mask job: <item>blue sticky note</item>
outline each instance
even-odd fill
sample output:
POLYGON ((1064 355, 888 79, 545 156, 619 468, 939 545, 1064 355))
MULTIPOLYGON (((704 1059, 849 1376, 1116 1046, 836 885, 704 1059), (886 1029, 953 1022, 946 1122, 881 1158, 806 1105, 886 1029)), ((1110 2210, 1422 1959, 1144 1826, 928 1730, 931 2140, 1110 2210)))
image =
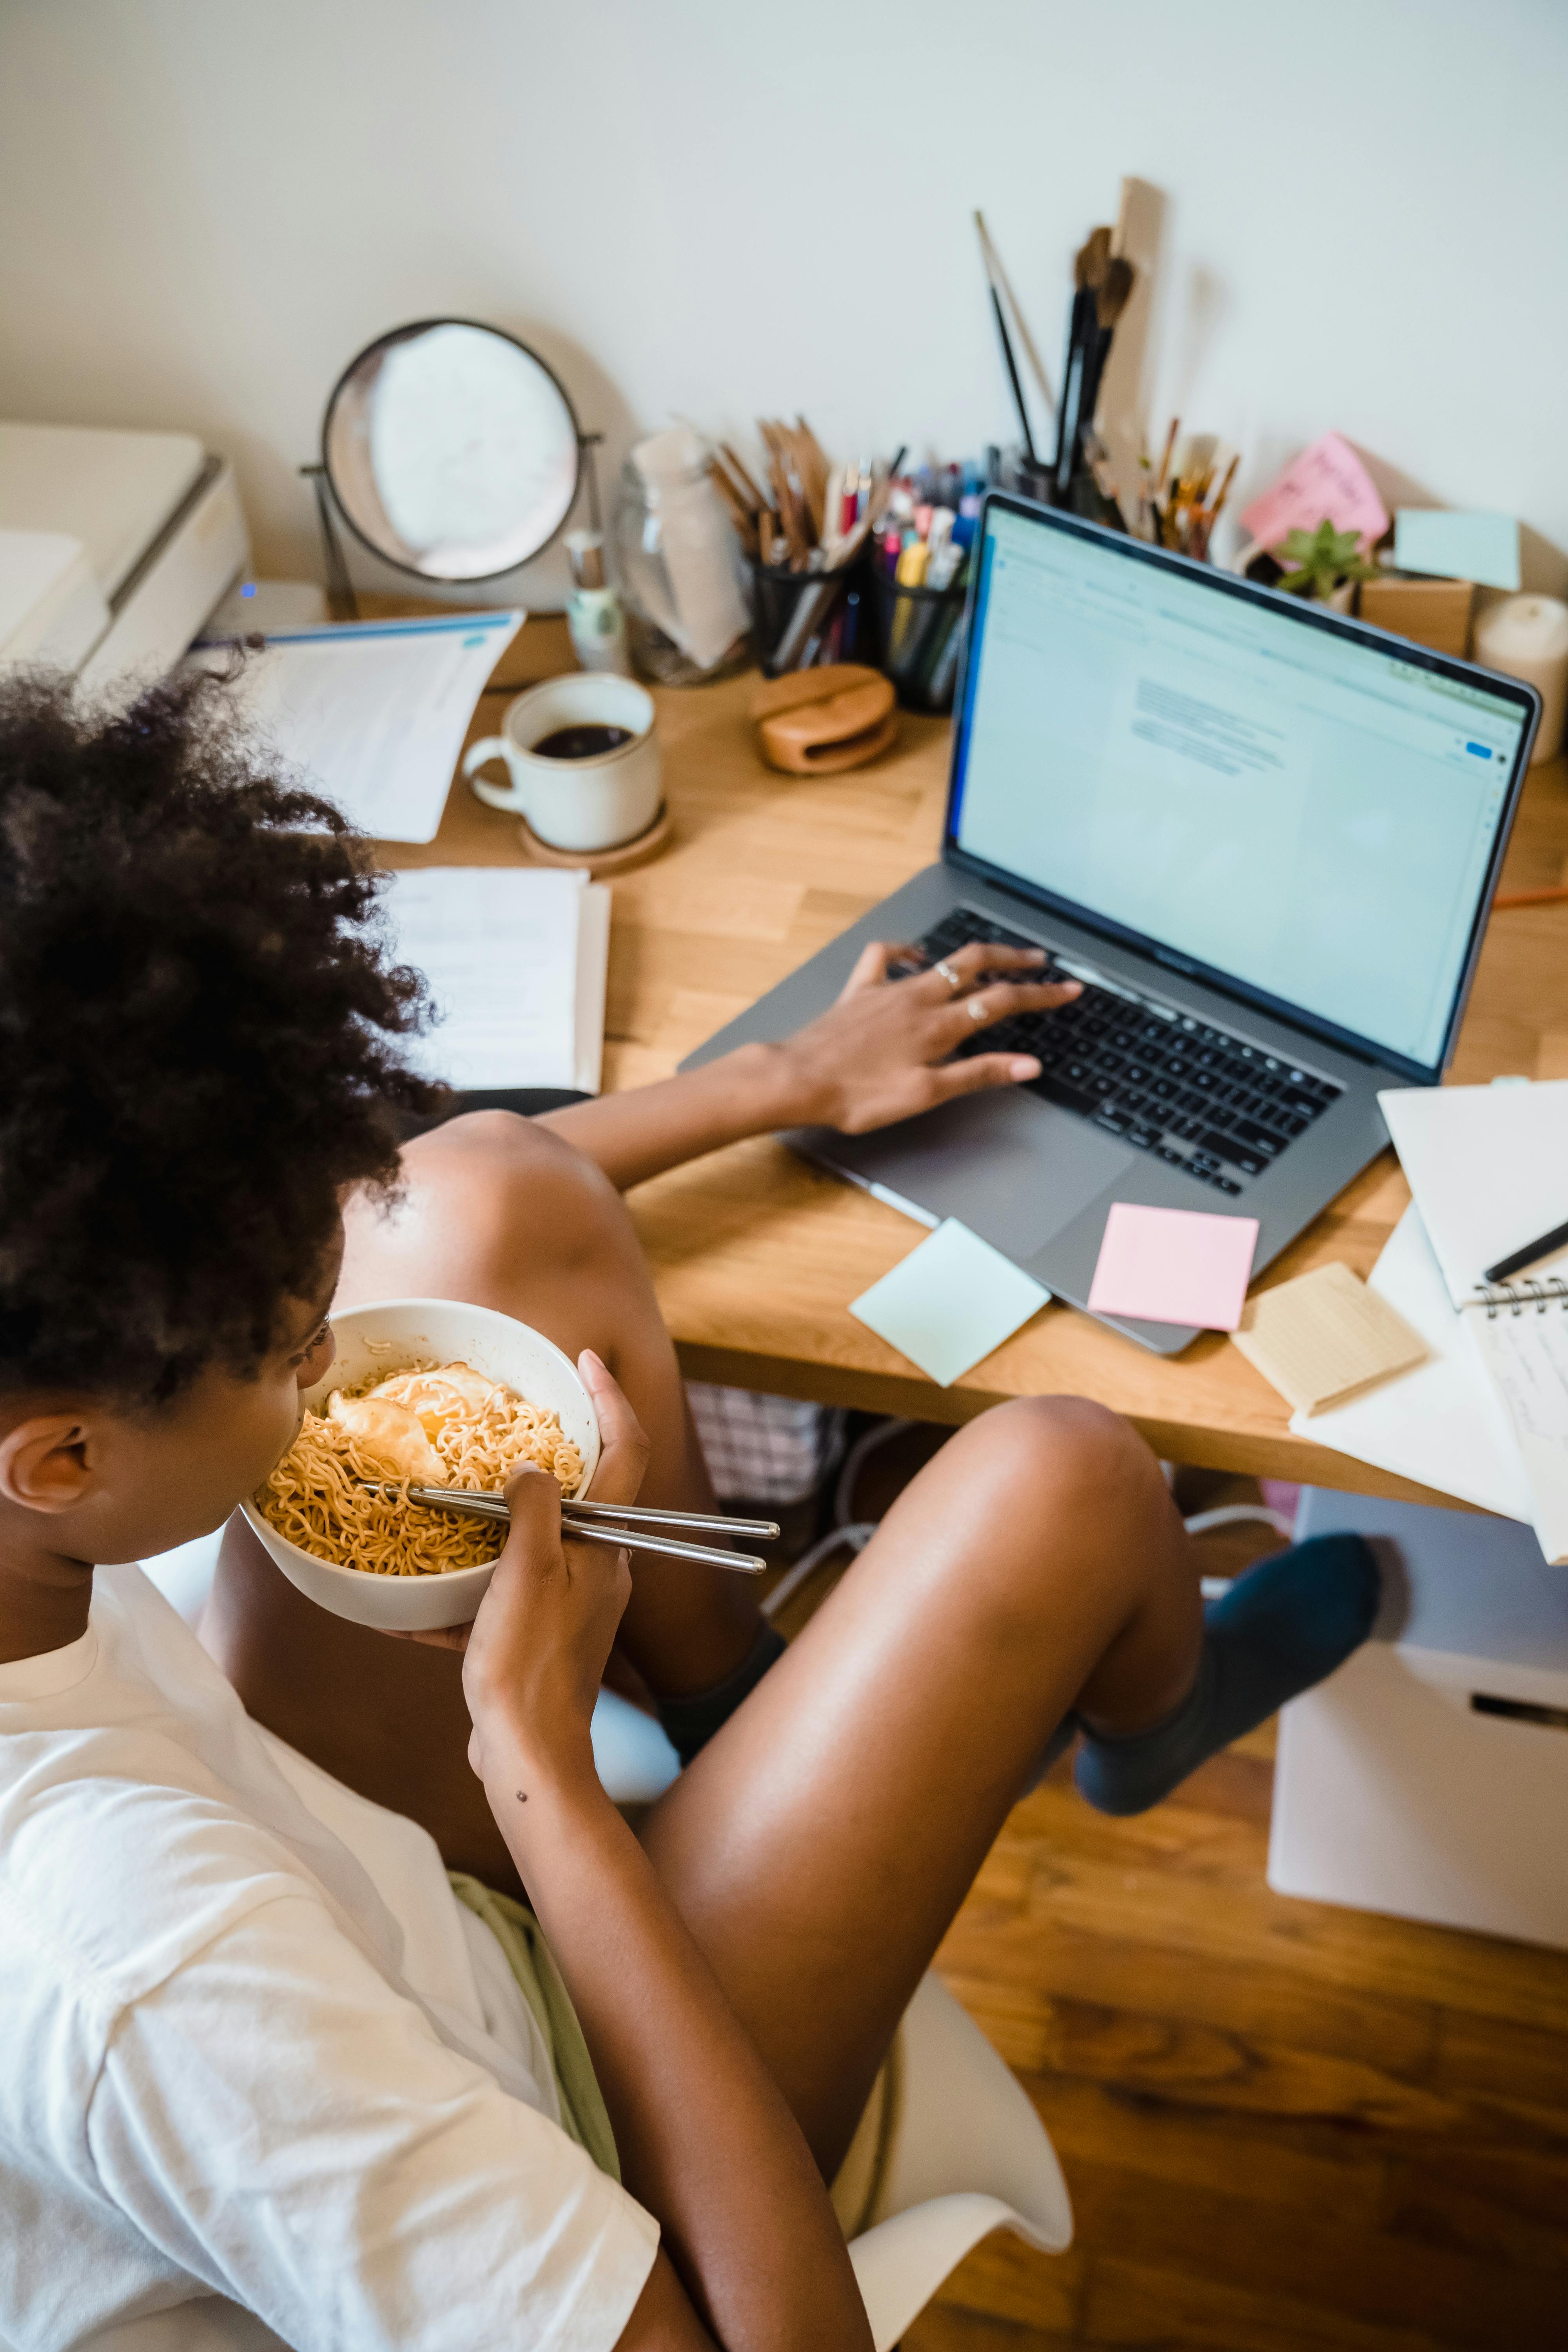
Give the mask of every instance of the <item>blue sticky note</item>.
POLYGON ((1051 1299, 1050 1292, 957 1221, 949 1218, 889 1274, 851 1304, 848 1310, 940 1384, 948 1386, 1000 1344, 1051 1299))
POLYGON ((1432 576, 1466 580, 1496 588, 1517 592, 1521 584, 1519 528, 1516 519, 1502 514, 1428 509, 1397 509, 1393 562, 1397 569, 1432 576))

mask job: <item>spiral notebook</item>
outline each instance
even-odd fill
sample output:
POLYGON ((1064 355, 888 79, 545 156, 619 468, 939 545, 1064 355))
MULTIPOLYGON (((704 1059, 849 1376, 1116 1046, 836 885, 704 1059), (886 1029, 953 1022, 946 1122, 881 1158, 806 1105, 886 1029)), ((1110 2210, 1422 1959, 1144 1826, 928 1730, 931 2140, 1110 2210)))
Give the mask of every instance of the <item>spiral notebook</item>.
POLYGON ((1510 1282, 1489 1286, 1483 1270, 1568 1217, 1568 1080, 1489 1087, 1387 1090, 1378 1097, 1454 1307, 1506 1410, 1530 1490, 1532 1523, 1549 1561, 1568 1563, 1568 1246, 1527 1269, 1510 1282))

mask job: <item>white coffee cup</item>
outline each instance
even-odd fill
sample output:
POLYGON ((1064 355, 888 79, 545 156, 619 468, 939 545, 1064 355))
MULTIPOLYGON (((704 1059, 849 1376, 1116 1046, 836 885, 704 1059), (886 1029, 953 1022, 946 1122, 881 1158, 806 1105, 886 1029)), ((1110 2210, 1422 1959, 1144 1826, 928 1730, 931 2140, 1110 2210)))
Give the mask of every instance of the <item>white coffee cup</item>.
POLYGON ((542 844, 567 852, 594 853, 626 844, 648 830, 658 816, 662 798, 662 767, 652 698, 641 686, 624 677, 599 673, 568 675, 539 685, 518 697, 505 711, 501 733, 472 743, 464 756, 461 768, 476 794, 489 805, 521 815, 542 844), (534 748, 560 730, 584 725, 626 729, 631 740, 588 757, 542 756, 534 748), (488 782, 475 772, 493 758, 504 761, 510 779, 506 786, 488 782))

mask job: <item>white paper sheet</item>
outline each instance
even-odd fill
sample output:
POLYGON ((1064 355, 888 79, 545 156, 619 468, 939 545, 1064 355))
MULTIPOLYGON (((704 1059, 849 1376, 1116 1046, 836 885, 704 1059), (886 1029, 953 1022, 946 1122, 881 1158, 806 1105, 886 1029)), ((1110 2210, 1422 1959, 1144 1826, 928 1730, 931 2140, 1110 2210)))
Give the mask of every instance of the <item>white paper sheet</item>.
MULTIPOLYGON (((1568 1080, 1505 1087, 1449 1087, 1384 1091, 1378 1099, 1454 1305, 1470 1299, 1487 1267, 1568 1220, 1568 1080)), ((1530 1276, 1568 1271, 1568 1249, 1527 1268, 1530 1276)))
POLYGON ((1432 1349, 1428 1360, 1362 1397, 1318 1414, 1293 1413, 1289 1425, 1292 1433, 1502 1516, 1528 1522, 1534 1517, 1531 1489, 1506 1411, 1481 1360, 1473 1330, 1476 1312, 1457 1313, 1448 1300, 1442 1274, 1415 1205, 1405 1211, 1369 1277, 1369 1285, 1411 1324, 1432 1349))
POLYGON ((251 656, 241 688, 244 709, 284 759, 357 825, 380 840, 427 843, 438 829, 454 770, 481 688, 526 615, 511 611, 281 633, 268 637, 265 651, 251 656))
POLYGON ((437 1026, 414 1044, 409 1057, 423 1073, 466 1090, 546 1087, 597 1091, 608 933, 608 888, 588 885, 585 872, 562 869, 433 867, 395 874, 384 902, 395 930, 398 958, 424 971, 441 1018, 437 1026))

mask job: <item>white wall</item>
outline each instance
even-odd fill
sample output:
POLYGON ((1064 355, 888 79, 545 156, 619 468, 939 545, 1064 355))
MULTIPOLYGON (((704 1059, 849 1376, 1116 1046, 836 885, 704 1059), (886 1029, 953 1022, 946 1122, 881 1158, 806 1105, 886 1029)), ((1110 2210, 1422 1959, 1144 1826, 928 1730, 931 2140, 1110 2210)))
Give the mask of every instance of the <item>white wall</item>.
MULTIPOLYGON (((1530 522, 1538 584, 1568 580, 1568 305, 1562 249, 1568 206, 1568 9, 1558 0, 0 0, 0 414, 195 429, 237 458, 263 570, 313 570, 311 513, 294 468, 311 455, 322 401, 344 360, 384 327, 437 310, 491 319, 538 343, 614 450, 674 412, 742 432, 757 412, 804 411, 830 448, 971 452, 1011 431, 969 215, 983 205, 1056 375, 1072 250, 1134 171, 1169 198, 1150 409, 1241 440, 1247 491, 1306 439, 1334 425, 1445 502, 1513 510, 1530 522)), ((558 602, 559 555, 521 578, 521 594, 558 602)))

